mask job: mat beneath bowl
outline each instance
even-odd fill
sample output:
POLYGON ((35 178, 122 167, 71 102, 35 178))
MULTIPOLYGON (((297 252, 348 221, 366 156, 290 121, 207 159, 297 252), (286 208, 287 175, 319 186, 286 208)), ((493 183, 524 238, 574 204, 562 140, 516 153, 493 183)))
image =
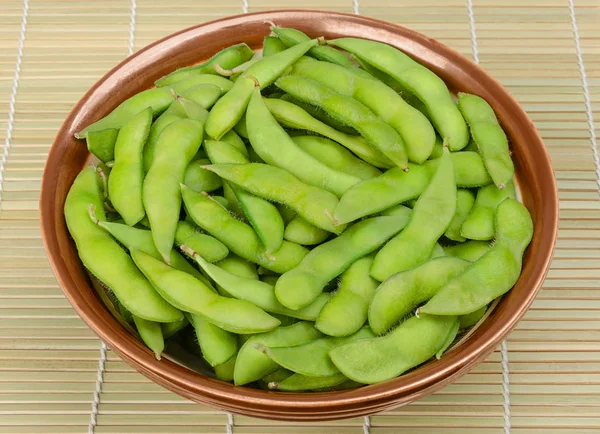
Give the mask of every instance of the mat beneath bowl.
POLYGON ((326 434, 457 433, 591 433, 600 431, 600 210, 596 140, 600 123, 600 8, 596 0, 535 0, 531 2, 512 0, 306 0, 302 7, 358 13, 395 22, 437 38, 477 61, 508 88, 524 106, 539 129, 552 156, 559 186, 561 218, 557 252, 542 293, 508 342, 470 374, 440 392, 411 405, 366 418, 325 423, 301 424, 266 421, 224 413, 185 401, 139 375, 102 346, 63 297, 46 259, 38 225, 38 201, 40 180, 49 146, 71 107, 96 80, 130 53, 174 31, 202 22, 242 12, 300 6, 290 0, 168 0, 97 0, 93 1, 3 0, 0 5, 0 433, 248 433, 326 434))

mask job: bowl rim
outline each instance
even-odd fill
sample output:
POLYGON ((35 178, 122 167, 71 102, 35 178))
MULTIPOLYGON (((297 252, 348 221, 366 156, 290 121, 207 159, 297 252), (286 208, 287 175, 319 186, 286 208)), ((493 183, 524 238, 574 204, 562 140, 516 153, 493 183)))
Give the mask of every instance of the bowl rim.
POLYGON ((502 85, 479 66, 456 51, 436 40, 399 25, 373 18, 346 13, 299 9, 275 10, 230 16, 187 28, 167 36, 143 48, 116 65, 90 88, 71 111, 63 123, 50 150, 43 174, 40 199, 40 216, 42 236, 51 267, 65 295, 80 316, 95 333, 126 361, 143 374, 165 387, 185 397, 239 413, 275 419, 296 420, 324 420, 368 414, 395 405, 408 396, 421 396, 438 384, 445 384, 463 375, 494 350, 527 311, 541 287, 550 265, 558 231, 558 193, 550 158, 539 134, 523 109, 502 85), (55 232, 55 225, 64 223, 54 221, 55 204, 54 191, 56 180, 50 172, 51 164, 60 164, 57 154, 58 143, 74 132, 74 125, 81 122, 81 110, 94 93, 134 61, 160 48, 166 42, 187 36, 196 38, 227 25, 243 25, 260 20, 290 20, 301 15, 306 19, 330 19, 380 30, 397 35, 443 58, 451 57, 454 63, 446 67, 459 67, 480 79, 484 87, 499 93, 507 111, 513 111, 513 116, 526 120, 533 146, 540 148, 541 159, 537 163, 550 183, 547 187, 551 192, 543 205, 544 227, 535 229, 543 232, 541 268, 537 270, 526 296, 521 297, 520 308, 513 312, 503 314, 493 327, 480 328, 458 351, 451 350, 439 361, 430 362, 407 374, 386 382, 346 391, 300 394, 296 393, 280 393, 240 387, 207 378, 167 360, 156 361, 151 353, 132 336, 124 339, 115 330, 102 313, 86 308, 89 303, 85 295, 79 292, 66 269, 55 232))

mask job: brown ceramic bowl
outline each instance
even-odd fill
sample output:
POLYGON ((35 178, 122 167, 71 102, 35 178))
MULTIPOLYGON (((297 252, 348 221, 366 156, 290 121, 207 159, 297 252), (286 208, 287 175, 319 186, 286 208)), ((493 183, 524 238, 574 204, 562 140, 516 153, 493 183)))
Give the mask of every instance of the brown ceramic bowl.
POLYGON ((411 402, 438 389, 462 376, 489 355, 515 326, 531 304, 542 284, 550 263, 557 232, 558 210, 557 190, 550 160, 543 143, 534 126, 521 107, 500 84, 474 63, 437 41, 397 25, 361 16, 327 12, 295 10, 266 12, 236 16, 208 23, 182 31, 152 44, 122 62, 96 83, 71 112, 61 128, 51 149, 44 174, 40 204, 42 231, 48 255, 57 278, 71 304, 95 333, 129 364, 160 385, 191 400, 238 413, 266 418, 286 420, 321 420, 345 418, 368 414, 411 402), (157 362, 150 351, 118 323, 95 293, 68 233, 63 215, 64 199, 75 177, 88 162, 89 154, 83 142, 75 140, 73 134, 92 122, 102 118, 125 99, 153 85, 155 80, 179 67, 196 63, 229 45, 245 42, 254 48, 260 48, 263 38, 269 31, 266 19, 282 26, 298 28, 312 36, 338 37, 351 36, 378 40, 400 48, 443 78, 453 91, 463 91, 480 95, 492 105, 510 139, 523 202, 531 212, 535 225, 533 240, 526 254, 522 274, 517 284, 500 302, 492 314, 464 344, 454 348, 437 361, 430 362, 395 380, 354 390, 320 393, 280 393, 233 386, 192 371, 166 358, 157 362))

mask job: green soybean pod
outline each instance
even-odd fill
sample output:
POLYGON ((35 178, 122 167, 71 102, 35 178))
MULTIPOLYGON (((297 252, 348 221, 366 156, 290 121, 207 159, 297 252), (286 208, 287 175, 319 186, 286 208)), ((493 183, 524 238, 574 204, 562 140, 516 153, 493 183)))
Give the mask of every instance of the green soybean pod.
POLYGON ((298 62, 293 66, 292 74, 296 74, 310 78, 320 82, 343 95, 355 98, 371 110, 380 118, 396 130, 404 141, 409 160, 421 165, 431 154, 435 141, 435 130, 427 118, 419 111, 408 104, 393 90, 378 80, 372 78, 359 76, 351 69, 325 62, 298 62))
POLYGON ((214 366, 215 373, 217 378, 222 381, 231 382, 233 381, 234 371, 235 365, 237 358, 237 354, 224 363, 216 366, 214 366))
POLYGON ((249 153, 244 142, 240 137, 234 130, 231 130, 225 134, 221 139, 221 141, 227 143, 235 148, 243 154, 247 158, 249 158, 249 153))
POLYGON ((362 181, 349 189, 342 196, 333 214, 335 221, 341 224, 348 223, 365 216, 377 213, 404 202, 419 197, 430 183, 430 173, 424 166, 409 165, 410 169, 407 173, 399 168, 393 168, 374 178, 362 181))
POLYGON ((284 225, 282 217, 276 207, 268 201, 253 195, 237 187, 234 192, 246 217, 258 235, 265 249, 265 254, 268 256, 279 250, 283 243, 284 237, 284 225))
POLYGON ((533 235, 533 222, 527 209, 519 202, 511 198, 507 198, 498 206, 495 218, 497 230, 496 240, 494 246, 463 273, 449 282, 426 304, 420 308, 421 312, 437 315, 463 315, 471 313, 485 306, 498 297, 510 290, 517 281, 521 273, 523 254, 530 242, 533 235))
MULTIPOLYGON (((340 65, 346 67, 354 67, 351 61, 341 52, 331 47, 319 45, 311 48, 308 52, 308 54, 320 60, 340 65)), ((299 30, 292 28, 284 28, 273 25, 270 30, 288 47, 310 40, 309 36, 299 30)))
POLYGON ((514 174, 514 165, 510 155, 508 140, 505 133, 500 125, 492 107, 482 98, 478 96, 464 93, 458 93, 458 106, 470 128, 472 137, 480 152, 486 167, 496 186, 500 189, 504 188, 512 179, 514 174))
POLYGON ((222 94, 222 89, 214 84, 202 84, 195 86, 188 89, 181 94, 182 97, 197 104, 203 108, 207 110, 215 104, 222 94))
POLYGON ((242 277, 247 279, 258 280, 259 276, 256 265, 232 253, 224 259, 215 264, 219 267, 236 276, 242 277))
POLYGON ((270 200, 287 205, 310 223, 322 229, 335 233, 340 233, 344 230, 344 226, 334 226, 331 219, 334 210, 338 203, 337 197, 332 193, 323 189, 303 183, 288 171, 264 164, 252 163, 248 164, 214 164, 205 168, 214 172, 222 178, 235 184, 247 191, 265 199, 270 200))
POLYGON ((206 133, 212 138, 218 140, 240 120, 246 109, 256 83, 263 89, 275 81, 287 68, 312 47, 316 45, 317 40, 311 40, 280 52, 271 56, 262 58, 248 68, 243 76, 236 81, 232 89, 218 101, 212 109, 206 124, 206 133))
POLYGON ((328 125, 312 116, 306 110, 295 104, 283 99, 279 100, 275 99, 265 99, 264 101, 271 113, 275 118, 283 127, 311 131, 317 133, 335 141, 351 151, 366 162, 376 167, 383 168, 395 167, 394 163, 365 141, 363 137, 346 134, 328 125))
POLYGON ((152 283, 152 284, 167 301, 187 312, 200 316, 227 331, 239 334, 249 334, 265 332, 274 329, 279 325, 279 321, 251 303, 244 301, 220 296, 210 287, 188 274, 172 268, 149 255, 137 250, 132 250, 131 255, 137 266, 152 283))
POLYGON ((168 323, 161 323, 161 329, 165 341, 187 327, 189 325, 189 321, 184 317, 182 320, 174 322, 168 323))
POLYGON ((221 95, 228 93, 233 87, 233 83, 226 78, 216 75, 201 74, 203 75, 197 75, 177 82, 162 89, 170 89, 170 92, 174 92, 178 95, 182 95, 186 92, 200 85, 213 85, 218 87, 221 91, 221 95))
POLYGON ((75 137, 79 139, 86 138, 88 133, 94 131, 100 131, 110 129, 119 129, 127 123, 129 119, 148 107, 151 107, 154 118, 165 111, 174 100, 174 96, 168 88, 160 89, 156 88, 143 91, 127 99, 105 117, 89 125, 78 133, 75 133, 75 137))
POLYGON ((206 260, 211 263, 220 261, 227 257, 229 250, 225 245, 215 238, 209 235, 202 233, 202 231, 194 225, 185 221, 178 221, 175 236, 175 244, 178 246, 185 244, 199 254, 206 260))
POLYGON ((269 332, 253 336, 244 343, 240 349, 237 358, 234 370, 234 381, 235 385, 240 386, 255 381, 259 380, 265 376, 277 370, 279 366, 267 356, 255 347, 256 344, 262 344, 270 347, 289 346, 300 345, 319 338, 323 335, 309 322, 299 322, 286 327, 280 327, 269 332))
POLYGON ((183 314, 160 297, 153 287, 137 268, 131 259, 112 237, 89 218, 88 211, 91 204, 97 211, 97 219, 105 220, 102 195, 98 178, 95 169, 87 166, 76 178, 68 193, 65 201, 64 212, 68 229, 77 247, 79 256, 85 267, 112 290, 119 301, 132 313, 146 320, 160 322, 172 322, 182 319, 183 314))
POLYGON ((403 169, 407 169, 408 160, 403 139, 394 129, 379 118, 368 108, 360 102, 353 98, 339 93, 315 80, 297 75, 287 75, 281 77, 275 82, 276 86, 292 96, 310 104, 320 107, 335 118, 357 130, 368 142, 398 166, 403 169))
POLYGON ((363 220, 352 226, 336 238, 320 245, 309 252, 298 266, 282 275, 278 280, 275 289, 276 298, 285 306, 291 309, 299 309, 311 303, 324 289, 327 283, 342 273, 356 260, 374 251, 403 229, 409 219, 401 216, 388 217, 382 216, 363 220))
POLYGON ((461 227, 463 223, 469 214, 475 202, 475 196, 472 191, 463 189, 457 189, 457 200, 455 213, 444 235, 449 239, 455 241, 462 242, 466 240, 460 233, 461 227))
POLYGON ((285 50, 287 47, 280 38, 272 36, 265 36, 263 40, 263 48, 262 52, 264 57, 271 56, 285 50))
POLYGON ((268 388, 271 390, 286 391, 292 392, 293 391, 300 391, 328 389, 332 387, 340 385, 348 381, 347 377, 341 374, 325 377, 306 376, 301 374, 293 374, 287 378, 278 382, 274 381, 268 383, 268 388))
POLYGON ((393 274, 413 267, 428 259, 437 241, 446 230, 454 214, 456 206, 456 186, 454 178, 454 170, 449 152, 446 147, 440 164, 430 183, 418 199, 406 228, 383 247, 376 256, 373 263, 371 274, 376 280, 383 281, 393 274))
POLYGON ((453 257, 442 257, 429 260, 411 269, 392 275, 379 286, 372 297, 368 311, 369 325, 375 334, 380 335, 385 333, 411 312, 419 305, 433 297, 439 289, 445 285, 449 280, 463 272, 471 263, 462 259, 453 257))
POLYGON ((330 236, 330 232, 319 228, 311 224, 299 216, 295 216, 285 227, 284 235, 284 239, 302 245, 314 245, 319 244, 326 240, 330 236))
POLYGON ((374 337, 373 333, 368 327, 364 327, 348 337, 325 337, 297 346, 270 348, 263 344, 256 344, 257 349, 261 350, 270 358, 279 365, 293 372, 312 377, 324 377, 339 374, 339 370, 331 361, 329 354, 330 350, 338 346, 351 342, 374 337))
POLYGON ((267 256, 261 242, 252 227, 234 218, 229 212, 216 202, 182 185, 181 190, 184 203, 189 214, 196 224, 219 240, 233 252, 241 257, 278 273, 282 273, 297 266, 308 251, 297 244, 284 241, 281 248, 272 255, 267 256))
POLYGON ((477 324, 484 316, 487 311, 488 306, 483 306, 483 307, 469 314, 459 316, 459 329, 466 329, 471 327, 477 324))
POLYGON ((263 309, 268 312, 280 314, 304 320, 313 321, 315 320, 325 303, 329 300, 329 296, 325 294, 310 305, 302 309, 294 311, 286 308, 278 302, 275 296, 273 286, 257 279, 242 277, 234 274, 215 265, 209 263, 189 249, 185 246, 181 246, 183 250, 196 260, 204 272, 231 296, 239 299, 248 301, 263 309))
POLYGON ((469 140, 469 132, 465 121, 453 100, 449 91, 444 81, 426 67, 420 64, 401 51, 389 45, 379 42, 364 39, 352 38, 341 38, 328 42, 328 44, 341 48, 357 56, 366 62, 388 74, 396 80, 425 105, 432 121, 442 137, 447 140, 450 150, 457 151, 465 147, 469 140))
POLYGON ((294 175, 304 183, 322 188, 340 196, 349 188, 361 180, 357 177, 331 168, 300 148, 281 126, 271 114, 265 103, 258 88, 256 88, 249 103, 246 115, 248 133, 251 146, 266 163, 286 170, 294 175))
POLYGON ((143 184, 143 202, 150 224, 156 247, 168 263, 168 255, 173 245, 181 208, 181 201, 180 184, 184 179, 186 168, 200 147, 203 135, 203 125, 198 121, 187 119, 182 119, 167 126, 160 136, 157 145, 154 159, 143 184))
POLYGON ((515 188, 514 184, 511 180, 504 189, 498 189, 494 184, 483 187, 478 190, 474 205, 460 228, 460 233, 463 237, 475 240, 490 240, 494 238, 496 231, 494 221, 497 207, 504 199, 508 198, 515 199, 515 188))
POLYGON ((211 367, 217 366, 226 362, 234 356, 238 350, 237 336, 230 332, 226 331, 211 323, 205 319, 196 315, 189 314, 188 319, 194 329, 203 358, 209 363, 211 367))
POLYGON ((201 167, 211 163, 209 159, 193 159, 186 169, 184 177, 184 183, 193 190, 199 192, 211 192, 220 188, 223 186, 221 179, 217 175, 202 168, 201 167))
POLYGON ((363 384, 373 384, 392 379, 430 359, 445 346, 449 336, 455 333, 456 325, 458 321, 456 316, 436 316, 423 314, 418 317, 411 317, 385 336, 351 342, 332 349, 329 354, 333 363, 346 377, 363 384))
POLYGON ((303 136, 293 136, 292 139, 300 148, 313 157, 334 170, 340 171, 362 179, 370 179, 380 175, 381 173, 378 169, 353 155, 352 153, 342 146, 329 139, 312 135, 305 135, 303 136))
POLYGON ((338 337, 348 336, 356 332, 365 324, 371 298, 379 284, 370 275, 370 270, 373 260, 373 256, 369 255, 354 262, 342 275, 338 289, 321 311, 315 323, 315 327, 327 335, 338 337))
POLYGON ((132 226, 138 223, 145 215, 145 211, 142 199, 143 171, 143 148, 147 140, 152 121, 152 110, 148 107, 130 119, 120 130, 116 141, 114 153, 114 163, 108 179, 108 191, 112 205, 128 225, 132 226))
POLYGON ((172 104, 173 110, 168 110, 161 115, 152 125, 150 129, 149 135, 143 150, 144 173, 147 174, 154 158, 159 137, 165 128, 174 122, 186 117, 182 107, 177 100, 172 104))
POLYGON ((114 160, 114 149, 119 131, 118 129, 107 129, 105 130, 95 131, 87 133, 86 141, 88 149, 94 155, 101 161, 105 163, 114 160))
POLYGON ((165 347, 161 324, 156 322, 146 320, 136 316, 132 315, 136 328, 142 340, 154 353, 156 359, 160 360, 165 347))
POLYGON ((452 246, 448 246, 443 248, 448 255, 453 256, 473 262, 474 262, 486 253, 490 249, 491 245, 489 241, 470 240, 463 243, 460 243, 452 246))
POLYGON ((216 63, 223 69, 231 69, 251 59, 255 52, 245 43, 241 43, 226 48, 218 52, 206 61, 197 65, 181 68, 163 77, 155 82, 157 87, 168 86, 184 79, 194 76, 204 74, 219 74, 215 69, 216 63))

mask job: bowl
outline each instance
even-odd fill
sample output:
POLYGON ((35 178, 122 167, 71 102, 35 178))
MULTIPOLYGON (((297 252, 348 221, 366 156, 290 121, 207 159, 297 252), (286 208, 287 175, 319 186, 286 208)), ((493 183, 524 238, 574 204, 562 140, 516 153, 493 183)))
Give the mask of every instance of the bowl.
POLYGON ((167 37, 135 53, 110 71, 87 92, 64 122, 51 148, 43 176, 40 203, 42 235, 52 268, 67 298, 81 317, 98 336, 127 363, 158 384, 190 400, 237 413, 270 419, 304 421, 332 420, 369 414, 411 402, 441 388, 465 374, 490 354, 515 326, 531 304, 540 288, 549 267, 557 234, 558 212, 557 188, 549 156, 535 127, 524 111, 503 86, 477 65, 438 41, 397 25, 366 17, 340 13, 300 10, 262 12, 229 17, 187 29, 167 37), (535 226, 533 239, 525 255, 522 274, 513 289, 502 298, 486 321, 462 344, 454 347, 439 360, 429 362, 394 380, 353 390, 304 394, 267 391, 231 385, 190 370, 167 356, 158 362, 149 350, 117 321, 95 292, 67 230, 63 213, 65 197, 75 177, 88 162, 90 156, 84 143, 73 138, 75 132, 106 115, 122 101, 140 91, 152 87, 155 80, 177 68, 197 63, 229 45, 244 42, 258 50, 270 27, 264 21, 272 21, 281 26, 297 28, 312 36, 331 38, 350 36, 378 40, 399 48, 438 74, 452 90, 474 93, 486 99, 495 110, 509 138, 522 200, 531 213, 535 226))

